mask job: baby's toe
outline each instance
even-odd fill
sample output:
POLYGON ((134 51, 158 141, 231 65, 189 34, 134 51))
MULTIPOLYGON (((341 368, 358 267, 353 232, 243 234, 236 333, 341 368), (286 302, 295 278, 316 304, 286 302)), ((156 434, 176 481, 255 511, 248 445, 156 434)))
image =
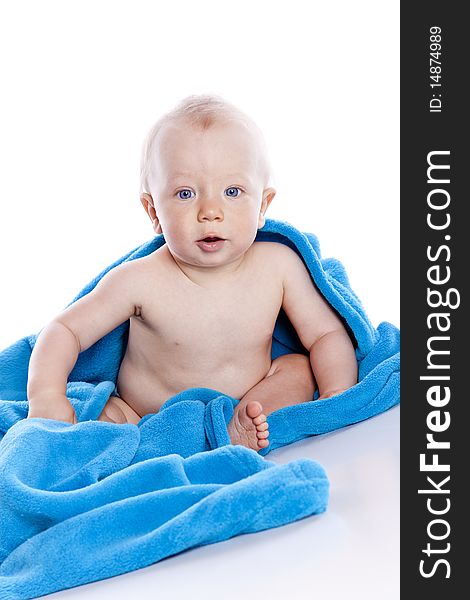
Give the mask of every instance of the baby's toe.
POLYGON ((266 421, 266 416, 263 414, 261 414, 255 418, 253 418, 253 422, 257 427, 263 423, 267 422, 266 421))
POLYGON ((246 412, 249 417, 255 422, 255 419, 258 419, 262 414, 262 407, 260 403, 256 401, 250 401, 246 406, 246 412))
POLYGON ((265 421, 258 425, 256 425, 257 432, 258 431, 266 431, 269 427, 268 423, 265 421))
POLYGON ((262 440, 258 440, 258 444, 259 448, 267 448, 265 447, 269 446, 269 441, 266 439, 260 439, 262 440))
POLYGON ((265 430, 267 431, 257 431, 257 436, 258 440, 263 439, 267 439, 265 438, 269 437, 269 431, 265 430))

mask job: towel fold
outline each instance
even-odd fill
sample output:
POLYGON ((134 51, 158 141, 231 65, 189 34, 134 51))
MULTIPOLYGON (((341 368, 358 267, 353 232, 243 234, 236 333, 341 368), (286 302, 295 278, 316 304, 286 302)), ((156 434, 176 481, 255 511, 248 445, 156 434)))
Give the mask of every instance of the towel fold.
POLYGON ((0 447, 0 597, 4 600, 28 599, 144 567, 189 548, 224 540, 234 536, 279 526, 325 510, 328 496, 328 480, 322 467, 311 460, 303 459, 278 467, 247 448, 229 445, 183 458, 177 454, 161 455, 158 440, 154 439, 155 428, 149 426, 155 415, 141 427, 88 421, 73 426, 61 422, 42 419, 21 420, 7 432, 0 447), (153 446, 156 450, 154 458, 150 450, 153 446))

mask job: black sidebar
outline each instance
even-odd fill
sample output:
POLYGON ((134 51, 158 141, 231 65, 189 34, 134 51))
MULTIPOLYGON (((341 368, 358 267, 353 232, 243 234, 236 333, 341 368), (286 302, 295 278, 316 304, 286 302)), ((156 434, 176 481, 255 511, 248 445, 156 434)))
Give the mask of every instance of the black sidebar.
POLYGON ((458 599, 469 596, 470 572, 467 555, 470 514, 469 470, 466 462, 470 457, 470 338, 468 288, 470 273, 470 196, 466 179, 470 176, 468 98, 470 24, 463 14, 464 2, 401 2, 401 241, 402 373, 401 396, 401 599, 458 599))

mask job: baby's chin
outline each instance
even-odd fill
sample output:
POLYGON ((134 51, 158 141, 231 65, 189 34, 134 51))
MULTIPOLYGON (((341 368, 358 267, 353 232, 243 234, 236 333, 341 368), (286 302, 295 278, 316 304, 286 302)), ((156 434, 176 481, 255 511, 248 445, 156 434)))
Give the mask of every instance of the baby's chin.
POLYGON ((230 252, 227 241, 219 246, 222 246, 212 251, 202 249, 196 245, 194 252, 178 252, 178 250, 168 247, 175 261, 182 267, 193 268, 199 270, 225 270, 231 267, 238 268, 243 261, 250 246, 241 250, 234 252, 230 252))

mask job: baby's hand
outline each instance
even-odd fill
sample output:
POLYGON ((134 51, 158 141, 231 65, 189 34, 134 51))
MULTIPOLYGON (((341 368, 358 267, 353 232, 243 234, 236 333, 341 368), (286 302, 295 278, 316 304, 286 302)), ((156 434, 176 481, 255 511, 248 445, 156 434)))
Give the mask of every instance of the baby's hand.
POLYGON ((73 424, 77 423, 76 413, 73 407, 65 395, 59 394, 49 394, 44 397, 29 399, 29 407, 28 418, 43 418, 61 421, 73 424))

